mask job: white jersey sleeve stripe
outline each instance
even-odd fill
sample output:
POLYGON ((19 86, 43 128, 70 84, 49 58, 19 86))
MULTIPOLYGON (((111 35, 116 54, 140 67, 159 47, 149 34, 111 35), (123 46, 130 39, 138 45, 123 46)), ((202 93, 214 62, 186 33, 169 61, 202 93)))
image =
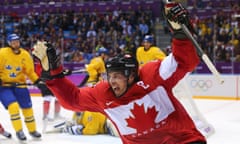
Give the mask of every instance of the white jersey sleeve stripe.
POLYGON ((167 79, 176 71, 178 63, 177 62, 172 54, 171 54, 163 60, 159 69, 159 73, 163 80, 166 80, 167 79))

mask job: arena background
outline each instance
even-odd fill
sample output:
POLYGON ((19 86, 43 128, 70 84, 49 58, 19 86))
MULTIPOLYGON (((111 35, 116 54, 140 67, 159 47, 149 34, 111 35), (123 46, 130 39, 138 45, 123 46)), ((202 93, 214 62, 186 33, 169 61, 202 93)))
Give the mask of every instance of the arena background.
MULTIPOLYGON (((136 28, 141 23, 146 22, 149 28, 148 32, 154 35, 156 44, 168 54, 171 50, 170 44, 171 37, 161 13, 162 3, 158 0, 91 0, 57 0, 53 1, 41 0, 2 0, 0 3, 0 47, 6 46, 6 35, 13 32, 18 33, 21 37, 21 43, 23 47, 30 51, 37 38, 46 39, 51 42, 58 48, 58 52, 61 54, 64 67, 74 70, 83 68, 95 54, 95 50, 100 42, 114 54, 125 51, 134 53, 137 46, 141 44, 143 34, 136 33, 136 28), (125 31, 119 30, 116 26, 118 33, 111 39, 110 27, 108 25, 117 25, 124 20, 129 20, 135 29, 131 35, 125 35, 125 31), (90 29, 89 25, 96 22, 98 25, 96 30, 98 37, 87 37, 86 34, 90 29), (116 21, 112 20, 114 14, 116 21), (84 22, 87 26, 83 27, 84 22)), ((217 69, 221 74, 225 82, 221 86, 212 75, 206 65, 202 62, 198 65, 194 72, 190 74, 187 80, 189 88, 199 109, 206 118, 216 128, 216 133, 208 139, 208 144, 235 144, 239 143, 239 104, 240 80, 239 76, 240 70, 240 46, 239 42, 240 38, 239 22, 240 14, 239 0, 179 0, 186 6, 190 13, 194 25, 199 36, 197 40, 203 49, 213 62, 217 69)), ((120 139, 102 135, 92 137, 84 136, 77 137, 63 134, 53 134, 51 135, 43 135, 42 141, 37 142, 30 139, 29 143, 65 143, 114 144, 121 144, 120 139)), ((33 106, 36 113, 36 120, 38 123, 38 129, 42 129, 42 97, 33 97, 33 106)), ((8 115, 6 110, 1 106, 0 111, 3 116, 1 116, 1 122, 5 128, 14 134, 13 130, 8 117, 2 117, 8 115)), ((78 85, 85 74, 75 74, 67 77, 77 85, 78 85)), ((0 143, 10 144, 17 143, 16 138, 12 140, 7 140, 1 136, 0 143)), ((33 86, 29 86, 30 91, 33 96, 40 95, 39 90, 33 86)), ((61 113, 70 119, 72 113, 64 109, 61 113)))
MULTIPOLYGON (((6 34, 14 32, 20 34, 22 46, 27 49, 30 50, 38 38, 45 39, 51 42, 55 45, 62 56, 62 60, 65 67, 75 70, 83 68, 85 64, 88 64, 91 58, 94 57, 96 49, 101 45, 111 50, 113 55, 120 52, 129 52, 134 53, 138 45, 140 45, 144 34, 153 34, 155 39, 155 44, 167 53, 171 52, 171 45, 170 47, 171 36, 162 15, 162 2, 158 0, 141 0, 137 1, 129 0, 97 0, 93 1, 77 0, 60 1, 62 0, 50 1, 28 0, 10 0, 0 2, 1 23, 0 32, 0 45, 5 46, 6 34), (127 25, 126 22, 133 27, 130 34, 126 34, 126 30, 113 27, 118 32, 114 36, 109 32, 111 26, 116 25, 121 22, 121 28, 127 25), (142 23, 146 23, 148 27, 148 31, 144 33, 138 34, 137 28, 142 23), (90 24, 94 25, 97 36, 93 37, 84 35, 90 30, 90 24), (84 22, 87 26, 83 27, 84 22)), ((223 92, 219 97, 219 93, 199 93, 192 89, 194 96, 199 97, 212 98, 223 98, 238 99, 239 84, 238 75, 240 72, 240 47, 239 41, 240 37, 239 32, 239 20, 240 13, 238 0, 178 0, 188 9, 195 28, 199 36, 197 40, 204 51, 213 62, 219 72, 223 75, 227 82, 223 85, 219 86, 211 74, 205 63, 201 62, 190 77, 197 77, 198 81, 211 81, 212 91, 217 92, 216 90, 220 89, 224 91, 233 91, 233 94, 223 92)), ((33 95, 39 91, 33 87, 29 87, 33 95)), ((81 81, 81 75, 74 75, 74 77, 78 76, 81 81)), ((189 80, 190 87, 193 87, 191 83, 192 80, 189 80)), ((203 83, 200 87, 205 87, 203 83)))

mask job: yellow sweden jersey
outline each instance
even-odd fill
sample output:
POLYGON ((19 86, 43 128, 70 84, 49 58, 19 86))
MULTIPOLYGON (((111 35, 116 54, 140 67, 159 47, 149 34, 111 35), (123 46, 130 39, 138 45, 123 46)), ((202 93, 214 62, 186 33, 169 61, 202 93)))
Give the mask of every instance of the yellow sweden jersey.
POLYGON ((105 71, 105 64, 103 59, 99 56, 100 57, 96 57, 92 59, 87 67, 87 71, 89 75, 88 83, 95 83, 99 81, 100 79, 98 78, 101 78, 101 74, 105 73, 106 69, 105 71))
POLYGON ((140 67, 147 63, 147 62, 160 59, 160 60, 166 57, 166 56, 163 51, 160 50, 160 48, 152 46, 149 50, 145 51, 143 46, 142 46, 138 48, 136 53, 136 57, 140 67))
POLYGON ((76 115, 76 113, 74 113, 73 117, 73 121, 77 122, 75 123, 83 125, 84 129, 83 127, 82 134, 85 135, 89 135, 102 134, 106 133, 105 131, 105 127, 106 117, 102 114, 98 112, 92 112, 86 111, 82 112, 80 116, 76 115))
MULTIPOLYGON (((26 82, 26 76, 33 82, 35 82, 38 78, 37 74, 35 73, 34 68, 33 60, 30 54, 25 50, 21 48, 20 49, 20 54, 15 55, 10 47, 0 48, 0 78, 3 82, 24 83, 26 82)), ((23 86, 21 87, 25 87, 27 86, 23 86)))

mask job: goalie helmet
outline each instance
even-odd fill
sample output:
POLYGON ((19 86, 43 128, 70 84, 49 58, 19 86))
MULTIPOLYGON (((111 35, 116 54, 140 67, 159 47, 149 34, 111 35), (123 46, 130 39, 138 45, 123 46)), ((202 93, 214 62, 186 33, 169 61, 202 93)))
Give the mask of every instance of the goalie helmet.
POLYGON ((19 40, 20 38, 17 34, 13 33, 15 34, 11 34, 7 36, 7 42, 9 46, 10 44, 13 40, 19 40))
POLYGON ((115 57, 111 58, 107 61, 105 65, 107 72, 108 73, 112 71, 123 71, 125 76, 128 77, 129 77, 132 72, 135 72, 136 75, 134 76, 137 76, 138 67, 138 63, 136 59, 136 58, 128 54, 123 54, 125 55, 119 55, 115 57))

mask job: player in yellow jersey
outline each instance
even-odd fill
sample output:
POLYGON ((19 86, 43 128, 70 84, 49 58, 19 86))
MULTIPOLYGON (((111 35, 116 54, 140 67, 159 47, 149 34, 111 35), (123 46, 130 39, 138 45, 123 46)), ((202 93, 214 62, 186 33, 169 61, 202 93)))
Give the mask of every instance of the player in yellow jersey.
POLYGON ((87 86, 91 86, 95 84, 100 80, 102 80, 106 71, 105 68, 105 61, 108 59, 109 55, 109 50, 103 47, 99 48, 97 52, 98 54, 98 56, 92 59, 88 65, 86 67, 87 73, 88 71, 89 77, 87 82, 87 86))
POLYGON ((89 135, 104 134, 108 134, 112 136, 119 136, 117 131, 114 125, 102 114, 98 112, 93 112, 85 111, 83 112, 75 112, 73 116, 71 121, 68 121, 55 125, 53 130, 48 131, 45 133, 68 133, 74 135, 89 135))
POLYGON ((12 125, 15 131, 16 131, 16 135, 19 140, 25 140, 27 139, 23 131, 21 118, 20 113, 20 109, 24 117, 24 121, 26 125, 30 135, 34 138, 40 138, 41 134, 37 130, 35 121, 34 114, 32 107, 32 103, 31 99, 30 94, 26 86, 26 76, 35 84, 39 85, 38 84, 42 83, 38 76, 34 71, 34 67, 33 60, 30 54, 24 49, 20 47, 20 37, 16 34, 10 34, 7 38, 8 47, 4 47, 0 49, 0 78, 1 82, 0 87, 0 100, 4 106, 8 111, 10 116, 12 125))
MULTIPOLYGON (((205 119, 202 115, 197 108, 187 87, 186 80, 184 79, 183 78, 173 90, 179 101, 180 100, 181 101, 190 114, 195 124, 200 132, 206 137, 208 137, 214 133, 214 129, 205 119), (182 93, 184 92, 183 96, 179 94, 183 94, 182 93)), ((154 39, 153 36, 149 35, 144 36, 143 45, 137 49, 136 56, 140 67, 141 66, 142 66, 148 62, 159 59, 161 60, 165 58, 166 56, 160 49, 160 48, 153 46, 154 39)))
POLYGON ((96 112, 93 112, 85 111, 83 112, 78 112, 74 113, 73 118, 73 123, 74 121, 76 125, 81 125, 82 127, 81 133, 84 135, 88 135, 103 134, 105 133, 105 129, 104 127, 106 119, 106 117, 100 113, 96 112))
POLYGON ((138 61, 139 65, 140 66, 141 66, 146 63, 150 61, 161 59, 162 59, 166 56, 164 52, 159 48, 155 46, 154 45, 154 39, 152 35, 146 35, 143 40, 143 46, 138 47, 136 53, 136 57, 138 61))

